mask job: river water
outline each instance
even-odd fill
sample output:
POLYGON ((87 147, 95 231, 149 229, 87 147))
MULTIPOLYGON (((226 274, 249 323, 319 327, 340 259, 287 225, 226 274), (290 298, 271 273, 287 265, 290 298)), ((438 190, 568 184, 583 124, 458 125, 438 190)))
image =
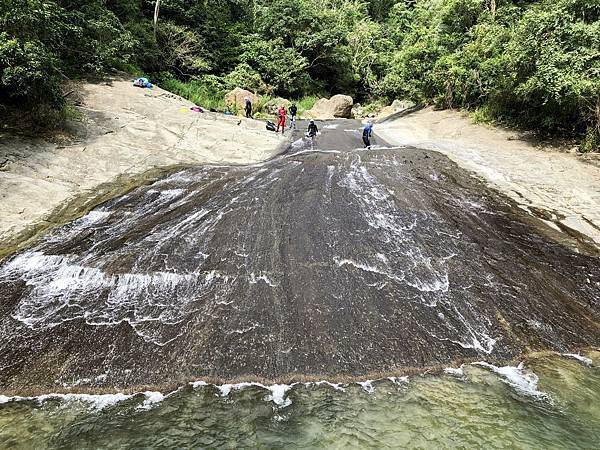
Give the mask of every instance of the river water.
POLYGON ((29 448, 250 447, 466 447, 589 448, 598 446, 600 383, 595 349, 600 345, 600 264, 597 250, 530 214, 438 154, 417 149, 380 146, 368 151, 362 150, 356 122, 330 122, 314 145, 297 133, 288 153, 263 164, 243 167, 217 166, 184 168, 105 203, 78 220, 52 230, 39 243, 0 262, 0 446, 29 448), (586 351, 591 359, 571 356, 586 351))
MULTIPOLYGON (((259 387, 237 388, 189 385, 163 399, 155 394, 139 395, 114 403, 111 397, 67 401, 58 399, 19 401, 0 405, 0 448, 50 448, 73 449, 96 448, 482 448, 589 449, 600 446, 600 369, 570 358, 545 356, 529 360, 523 369, 509 367, 493 369, 470 365, 451 374, 418 376, 392 381, 386 380, 364 385, 297 385, 273 400, 273 392, 259 387)), ((594 360, 599 361, 600 353, 594 353, 594 360)))

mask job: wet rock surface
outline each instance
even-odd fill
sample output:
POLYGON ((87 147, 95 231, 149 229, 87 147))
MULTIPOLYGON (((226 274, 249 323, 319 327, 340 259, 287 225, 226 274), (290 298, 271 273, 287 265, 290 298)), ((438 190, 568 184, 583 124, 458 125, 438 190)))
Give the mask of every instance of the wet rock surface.
POLYGON ((104 204, 77 221, 52 231, 41 244, 7 259, 0 268, 0 391, 11 392, 81 388, 123 388, 146 385, 161 386, 197 378, 287 380, 300 376, 319 378, 357 377, 447 365, 459 360, 507 361, 529 351, 549 349, 563 351, 600 344, 600 257, 548 239, 526 213, 437 153, 412 148, 360 150, 359 122, 340 121, 324 125, 313 149, 299 134, 287 154, 267 163, 247 167, 207 166, 184 170, 104 204))
POLYGON ((274 133, 267 133, 262 122, 210 112, 199 113, 191 111, 192 103, 160 88, 144 89, 133 87, 131 79, 119 76, 106 82, 78 82, 82 103, 77 108, 82 121, 76 125, 78 138, 63 145, 23 136, 0 136, 0 259, 24 247, 24 243, 39 237, 41 233, 79 210, 76 205, 95 203, 116 189, 121 190, 153 171, 161 171, 175 166, 207 164, 250 164, 265 161, 280 153, 286 142, 274 133))
POLYGON ((550 144, 532 140, 527 135, 514 130, 475 124, 463 113, 451 110, 437 111, 430 107, 408 113, 403 111, 376 125, 377 134, 393 144, 434 150, 444 154, 461 167, 478 175, 504 194, 530 210, 541 209, 551 216, 553 222, 564 231, 584 234, 600 249, 600 158, 600 154, 581 154, 577 156, 567 153, 568 149, 558 143, 550 144))

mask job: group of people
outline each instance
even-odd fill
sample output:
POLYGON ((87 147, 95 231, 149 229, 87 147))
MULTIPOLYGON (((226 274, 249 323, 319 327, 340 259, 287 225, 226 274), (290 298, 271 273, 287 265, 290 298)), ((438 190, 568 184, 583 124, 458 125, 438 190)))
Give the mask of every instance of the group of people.
MULTIPOLYGON (((279 132, 280 127, 282 134, 284 134, 286 124, 287 116, 287 111, 284 105, 281 105, 277 112, 277 119, 276 132, 279 132)), ((291 125, 292 123, 292 128, 295 128, 297 113, 298 109, 296 105, 292 103, 289 110, 291 125)))
MULTIPOLYGON (((281 105, 277 111, 277 118, 276 130, 277 134, 281 128, 282 135, 284 134, 288 112, 283 104, 281 105)), ((371 149, 371 140, 373 128, 373 124, 369 121, 363 129, 362 139, 365 147, 371 149)), ((310 120, 307 132, 307 136, 313 138, 318 134, 318 128, 314 120, 310 120)), ((295 126, 298 109, 296 105, 292 103, 289 109, 290 118, 293 129, 295 126)), ((245 110, 246 118, 252 118, 252 104, 250 98, 246 97, 245 100, 245 110)))
MULTIPOLYGON (((281 129, 282 134, 284 133, 286 124, 287 116, 287 111, 283 105, 281 105, 277 112, 277 118, 276 133, 281 129)), ((252 118, 252 103, 249 97, 246 97, 244 109, 246 118, 252 118)), ((296 118, 298 109, 296 105, 293 102, 289 110, 291 122, 293 127, 295 127, 296 118)))

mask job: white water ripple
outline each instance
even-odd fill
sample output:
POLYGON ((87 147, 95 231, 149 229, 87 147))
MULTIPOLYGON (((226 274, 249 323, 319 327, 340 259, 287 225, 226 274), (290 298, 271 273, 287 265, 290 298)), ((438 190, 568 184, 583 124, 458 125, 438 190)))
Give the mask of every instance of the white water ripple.
POLYGON ((207 288, 213 284, 216 277, 215 272, 181 274, 166 272, 108 274, 102 270, 77 263, 73 256, 45 255, 41 252, 31 251, 19 255, 0 269, 0 277, 8 279, 20 279, 24 281, 28 289, 18 305, 12 317, 32 329, 51 328, 65 322, 82 319, 89 325, 106 326, 127 322, 147 341, 162 346, 173 338, 154 333, 148 334, 139 331, 136 327, 144 323, 155 322, 165 325, 178 324, 189 312, 189 305, 195 298, 193 293, 198 287, 207 288))
POLYGON ((507 366, 499 367, 483 361, 471 363, 474 365, 483 367, 501 376, 501 380, 513 388, 519 393, 528 396, 540 399, 551 400, 549 394, 538 390, 539 377, 534 373, 525 369, 523 361, 517 367, 511 366, 507 366))
POLYGON ((436 217, 435 213, 427 210, 421 212, 417 209, 404 210, 396 204, 395 193, 379 182, 358 154, 351 157, 348 170, 339 178, 338 185, 346 189, 356 200, 361 217, 369 228, 365 233, 374 243, 369 245, 385 250, 385 254, 380 251, 370 254, 358 255, 354 249, 349 249, 347 254, 343 253, 344 248, 340 246, 339 254, 332 258, 337 266, 364 272, 358 277, 384 277, 384 280, 365 279, 366 285, 380 290, 384 288, 390 291, 406 292, 407 286, 417 291, 417 297, 425 307, 439 309, 437 316, 446 331, 438 339, 452 342, 466 349, 472 349, 482 354, 489 354, 493 352, 497 340, 487 328, 492 324, 485 321, 474 305, 467 302, 454 302, 449 294, 452 288, 450 268, 459 251, 452 245, 452 241, 461 239, 460 231, 449 228, 446 222, 436 217), (450 240, 450 248, 444 250, 447 254, 438 254, 440 248, 422 245, 422 236, 429 230, 435 231, 445 230, 450 240))

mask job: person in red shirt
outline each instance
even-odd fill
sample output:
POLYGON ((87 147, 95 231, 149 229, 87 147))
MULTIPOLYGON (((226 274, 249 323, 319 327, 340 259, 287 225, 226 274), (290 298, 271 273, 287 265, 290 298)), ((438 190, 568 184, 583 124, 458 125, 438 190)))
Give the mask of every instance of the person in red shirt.
POLYGON ((286 119, 287 112, 284 106, 282 105, 279 109, 277 113, 278 119, 276 132, 279 132, 280 125, 281 126, 282 134, 284 134, 286 119))

